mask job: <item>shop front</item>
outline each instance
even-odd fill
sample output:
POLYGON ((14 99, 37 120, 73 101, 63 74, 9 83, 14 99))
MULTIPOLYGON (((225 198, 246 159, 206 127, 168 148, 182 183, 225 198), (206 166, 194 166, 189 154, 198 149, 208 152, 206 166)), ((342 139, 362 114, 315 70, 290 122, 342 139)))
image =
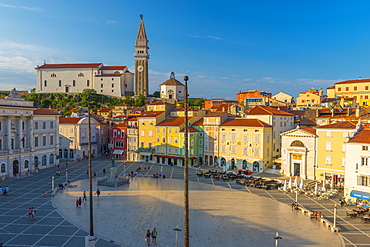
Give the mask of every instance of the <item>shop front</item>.
POLYGON ((356 205, 370 208, 370 194, 369 192, 365 192, 356 190, 352 190, 350 193, 351 200, 353 204, 357 204, 356 205))

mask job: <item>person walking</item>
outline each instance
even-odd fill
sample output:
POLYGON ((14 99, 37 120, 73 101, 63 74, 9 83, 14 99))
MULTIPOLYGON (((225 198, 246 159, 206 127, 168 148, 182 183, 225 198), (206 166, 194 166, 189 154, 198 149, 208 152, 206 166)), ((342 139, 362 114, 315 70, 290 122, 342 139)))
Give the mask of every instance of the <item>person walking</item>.
POLYGON ((156 240, 158 233, 156 229, 157 228, 154 228, 151 234, 152 236, 152 242, 155 246, 156 244, 156 240))
POLYGON ((30 207, 28 211, 29 220, 32 220, 32 210, 30 207))
POLYGON ((105 175, 106 171, 104 167, 103 170, 103 175, 105 175))
POLYGON ((86 195, 86 191, 84 191, 83 194, 83 200, 86 201, 87 199, 86 195))
POLYGON ((97 188, 96 194, 99 199, 100 194, 100 190, 98 189, 97 188))
POLYGON ((81 209, 82 201, 81 196, 78 201, 79 206, 81 209))
POLYGON ((77 199, 75 203, 76 207, 77 210, 79 206, 79 199, 77 199))
POLYGON ((95 178, 97 174, 96 173, 94 170, 94 178, 95 178))
POLYGON ((36 211, 32 206, 31 208, 32 218, 31 216, 32 220, 35 220, 36 215, 36 211))
POLYGON ((9 186, 6 186, 5 188, 4 195, 9 195, 9 186))
POLYGON ((4 195, 3 194, 3 190, 1 186, 0 187, 0 196, 4 195))
POLYGON ((150 242, 151 234, 150 230, 147 230, 145 239, 146 239, 148 246, 150 246, 150 242))

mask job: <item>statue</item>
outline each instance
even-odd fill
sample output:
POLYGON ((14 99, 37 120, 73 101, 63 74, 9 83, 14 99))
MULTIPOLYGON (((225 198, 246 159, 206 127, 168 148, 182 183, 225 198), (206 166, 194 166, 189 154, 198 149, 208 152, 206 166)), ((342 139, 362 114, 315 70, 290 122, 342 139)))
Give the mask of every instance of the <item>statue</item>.
POLYGON ((16 89, 17 88, 14 88, 10 90, 10 94, 9 95, 4 98, 6 99, 11 99, 20 100, 24 100, 20 95, 16 89))

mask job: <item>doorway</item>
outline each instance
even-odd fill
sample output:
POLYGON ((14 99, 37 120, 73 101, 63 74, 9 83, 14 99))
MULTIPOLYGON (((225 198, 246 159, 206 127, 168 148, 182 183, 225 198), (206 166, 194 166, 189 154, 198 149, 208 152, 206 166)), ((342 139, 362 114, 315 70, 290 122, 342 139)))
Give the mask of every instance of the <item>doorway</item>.
POLYGON ((18 160, 14 160, 13 163, 13 175, 16 176, 19 172, 19 164, 18 160))
POLYGON ((300 163, 294 163, 294 176, 300 176, 300 163))

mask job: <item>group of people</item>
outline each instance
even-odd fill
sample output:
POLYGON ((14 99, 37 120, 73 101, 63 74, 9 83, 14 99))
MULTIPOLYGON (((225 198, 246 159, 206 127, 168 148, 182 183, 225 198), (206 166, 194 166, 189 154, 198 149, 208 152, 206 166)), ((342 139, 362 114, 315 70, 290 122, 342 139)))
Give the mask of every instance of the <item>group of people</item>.
POLYGON ((35 220, 36 214, 36 210, 32 207, 28 209, 28 212, 29 220, 35 220))
POLYGON ((9 186, 6 186, 4 190, 3 190, 1 186, 0 187, 0 196, 4 196, 9 195, 9 186))
POLYGON ((158 233, 156 229, 155 227, 152 232, 149 230, 147 230, 145 239, 149 247, 151 244, 151 240, 152 238, 152 242, 155 246, 156 244, 156 240, 158 233))

